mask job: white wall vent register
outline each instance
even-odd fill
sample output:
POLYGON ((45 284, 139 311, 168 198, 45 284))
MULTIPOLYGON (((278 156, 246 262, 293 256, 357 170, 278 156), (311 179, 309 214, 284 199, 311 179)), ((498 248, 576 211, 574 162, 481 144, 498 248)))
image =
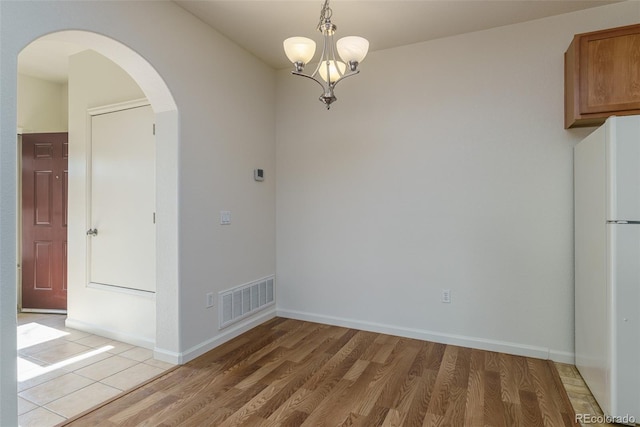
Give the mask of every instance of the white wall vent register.
POLYGON ((219 329, 222 329, 272 305, 275 303, 275 280, 273 275, 260 280, 239 286, 219 293, 219 308, 220 318, 219 329))

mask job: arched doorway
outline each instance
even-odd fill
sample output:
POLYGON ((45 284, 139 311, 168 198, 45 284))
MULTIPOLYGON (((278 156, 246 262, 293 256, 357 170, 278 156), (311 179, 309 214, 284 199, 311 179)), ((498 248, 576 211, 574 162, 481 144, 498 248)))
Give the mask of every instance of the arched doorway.
MULTIPOLYGON (((178 117, 177 108, 170 91, 157 71, 141 56, 123 44, 108 37, 87 31, 62 31, 46 35, 40 38, 55 42, 65 42, 79 45, 96 52, 112 61, 125 71, 139 86, 154 112, 156 128, 156 214, 159 219, 156 224, 156 273, 157 281, 156 286, 154 319, 146 319, 147 322, 155 322, 155 335, 152 339, 157 358, 177 363, 172 356, 177 350, 177 318, 168 317, 166 313, 177 313, 177 205, 177 175, 178 117)), ((69 233, 83 234, 87 225, 82 215, 84 200, 79 200, 76 214, 70 211, 69 233)), ((79 156, 69 161, 75 164, 75 174, 82 176, 85 172, 86 159, 83 155, 85 149, 78 149, 79 156)), ((87 249, 79 238, 74 246, 70 246, 70 256, 75 253, 76 258, 82 258, 87 249)), ((85 191, 84 183, 75 186, 75 191, 81 198, 85 191)), ((70 137, 70 146, 74 138, 82 142, 86 135, 72 135, 70 137)), ((76 279, 82 281, 84 269, 76 279)), ((73 296, 71 296, 71 305, 73 310, 73 296)), ((106 332, 111 328, 104 326, 106 332)), ((83 133, 84 128, 77 131, 83 133)))
MULTIPOLYGON (((156 161, 158 173, 157 184, 157 217, 162 219, 157 222, 157 267, 156 318, 150 320, 156 323, 154 353, 156 358, 176 363, 179 352, 178 279, 178 113, 176 104, 169 89, 160 75, 141 55, 116 40, 88 31, 63 31, 52 33, 46 36, 81 44, 103 55, 119 65, 137 82, 152 106, 156 125, 156 161)), ((2 338, 0 346, 0 368, 2 375, 0 382, 0 423, 14 424, 16 412, 16 360, 15 339, 17 282, 16 278, 17 202, 16 92, 17 82, 16 67, 19 53, 26 43, 6 38, 2 42, 3 56, 1 89, 3 116, 0 131, 1 138, 0 155, 0 176, 2 199, 0 222, 0 251, 2 255, 0 263, 1 282, 0 291, 0 334, 2 338)), ((31 41, 44 33, 34 26, 31 41)))

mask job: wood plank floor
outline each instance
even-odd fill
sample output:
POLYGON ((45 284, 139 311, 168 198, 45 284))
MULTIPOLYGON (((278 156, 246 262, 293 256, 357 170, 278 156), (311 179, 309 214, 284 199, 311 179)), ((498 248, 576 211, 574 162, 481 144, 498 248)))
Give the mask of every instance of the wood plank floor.
POLYGON ((282 318, 275 318, 152 382, 68 423, 72 426, 178 426, 489 426, 575 426, 573 413, 552 363, 547 361, 465 348, 282 318))

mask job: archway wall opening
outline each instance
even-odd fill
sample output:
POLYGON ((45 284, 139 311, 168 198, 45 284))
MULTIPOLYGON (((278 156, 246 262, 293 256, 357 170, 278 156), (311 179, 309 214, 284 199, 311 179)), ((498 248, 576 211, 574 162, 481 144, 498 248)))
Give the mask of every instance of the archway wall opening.
POLYGON ((65 38, 79 31, 91 48, 119 64, 140 86, 156 112, 157 158, 157 234, 156 355, 177 362, 189 360, 256 323, 274 315, 274 311, 223 331, 219 330, 217 305, 206 308, 206 294, 219 292, 275 273, 275 71, 172 2, 37 2, 0 2, 0 96, 2 111, 0 119, 0 293, 0 425, 16 425, 16 351, 14 347, 16 331, 16 163, 16 90, 18 53, 30 42, 48 34, 66 31, 65 38), (219 212, 223 210, 231 211, 233 220, 230 226, 219 225, 219 212), (261 184, 253 180, 253 168, 263 168, 267 177, 261 184))
MULTIPOLYGON (((91 123, 109 111, 130 109, 133 101, 145 102, 146 95, 138 83, 119 65, 93 49, 94 44, 83 40, 83 33, 75 31, 74 43, 89 48, 68 57, 68 103, 69 107, 67 265, 67 326, 76 329, 135 345, 153 349, 156 341, 156 298, 155 267, 149 263, 155 258, 155 245, 148 232, 149 227, 154 228, 152 215, 156 208, 152 202, 157 192, 164 198, 171 196, 163 187, 154 191, 154 143, 148 145, 143 152, 141 148, 149 143, 149 139, 127 141, 126 132, 114 129, 109 131, 111 136, 120 135, 109 144, 117 148, 105 152, 94 144, 91 123), (128 212, 128 221, 121 223, 105 212, 128 212), (94 237, 87 237, 86 230, 98 227, 99 234, 94 237), (105 253, 104 246, 112 248, 112 253, 105 253), (135 231, 129 225, 132 223, 140 225, 135 231)), ((141 122, 138 126, 145 128, 144 134, 153 139, 152 123, 141 122)), ((163 172, 177 177, 177 165, 163 168, 163 172)), ((159 266, 175 265, 176 259, 163 259, 159 266)), ((55 33, 39 39, 48 41, 67 33, 55 33)), ((161 149, 157 152, 159 159, 167 156, 161 149)), ((161 288, 168 288, 171 283, 162 283, 161 288)), ((143 132, 134 127, 132 132, 143 132)), ((169 276, 165 270, 161 277, 169 276)), ((115 116, 122 116, 124 110, 115 116)), ((95 34, 88 33, 92 39, 95 34)))

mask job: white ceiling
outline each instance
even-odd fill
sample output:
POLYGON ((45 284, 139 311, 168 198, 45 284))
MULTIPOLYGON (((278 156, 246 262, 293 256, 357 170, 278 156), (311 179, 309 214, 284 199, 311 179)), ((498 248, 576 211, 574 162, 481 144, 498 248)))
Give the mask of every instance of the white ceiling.
MULTIPOLYGON (((333 11, 332 22, 338 26, 336 38, 348 35, 359 35, 368 39, 372 50, 379 50, 551 16, 612 3, 620 0, 343 0, 334 0, 330 5, 333 11)), ((323 0, 224 0, 172 0, 177 4, 196 16, 274 68, 286 68, 290 66, 282 48, 282 41, 287 37, 298 35, 313 38, 320 44, 320 35, 316 29, 323 0)), ((80 46, 45 38, 28 45, 20 55, 19 72, 37 77, 60 82, 66 81, 68 56, 84 48, 80 46)))
MULTIPOLYGON (((576 0, 367 0, 335 0, 330 3, 333 13, 332 22, 337 25, 336 39, 348 35, 358 35, 369 39, 371 51, 384 49, 511 24, 603 5, 614 1, 576 0)), ((173 0, 178 4, 234 41, 274 68, 285 68, 290 66, 282 47, 282 40, 292 36, 305 36, 321 42, 321 34, 316 31, 323 0, 272 1, 264 0, 244 1, 238 0, 216 1, 188 0, 173 0)))
POLYGON ((18 72, 24 74, 41 79, 51 81, 57 83, 65 83, 68 79, 68 57, 85 49, 83 46, 64 41, 60 41, 51 36, 47 36, 33 42, 23 49, 18 58, 18 72))

